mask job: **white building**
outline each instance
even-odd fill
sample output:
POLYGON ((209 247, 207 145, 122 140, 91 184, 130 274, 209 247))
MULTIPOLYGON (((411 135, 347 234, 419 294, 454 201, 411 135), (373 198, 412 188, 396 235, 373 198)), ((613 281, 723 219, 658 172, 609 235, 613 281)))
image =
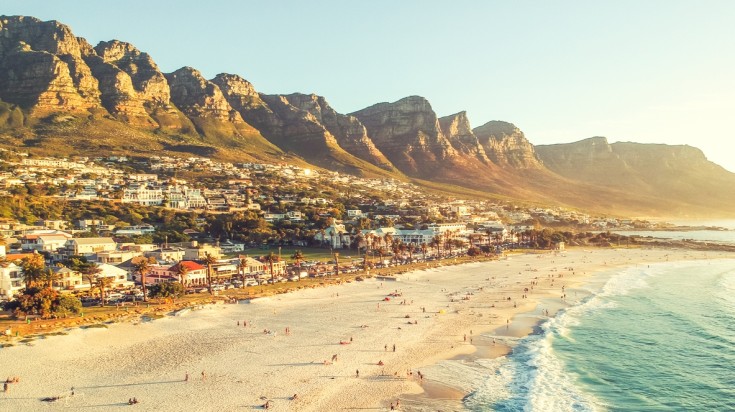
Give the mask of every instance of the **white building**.
MULTIPOLYGON (((23 289, 25 285, 23 280, 22 269, 13 262, 0 262, 0 296, 3 297, 9 298, 16 294, 19 290, 23 289)), ((4 248, 4 246, 0 246, 0 248, 4 248)))
POLYGON ((351 239, 350 235, 346 230, 344 224, 334 224, 326 228, 323 233, 320 232, 315 235, 314 239, 325 244, 329 244, 331 248, 336 249, 346 248, 350 246, 351 239))

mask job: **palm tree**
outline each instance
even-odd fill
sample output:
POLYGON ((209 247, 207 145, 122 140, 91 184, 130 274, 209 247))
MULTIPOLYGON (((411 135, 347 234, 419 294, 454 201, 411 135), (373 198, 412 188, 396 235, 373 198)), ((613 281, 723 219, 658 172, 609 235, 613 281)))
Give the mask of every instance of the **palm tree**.
POLYGON ((97 264, 93 263, 86 263, 88 264, 83 264, 80 270, 81 274, 88 280, 90 287, 90 293, 91 295, 95 286, 98 275, 103 271, 97 264))
POLYGON ((273 264, 278 261, 278 257, 275 253, 271 252, 266 256, 264 257, 265 261, 269 263, 271 278, 272 283, 275 283, 275 279, 274 272, 273 264))
POLYGON ((212 293, 212 284, 211 280, 212 266, 217 260, 217 258, 212 255, 208 253, 205 253, 204 263, 206 264, 207 268, 207 280, 208 290, 211 295, 212 293))
POLYGON ((45 281, 48 288, 52 288, 55 281, 59 279, 59 275, 54 270, 50 268, 46 268, 42 273, 42 277, 44 281, 45 281))
POLYGON ((186 278, 189 272, 190 272, 190 268, 188 266, 184 265, 182 260, 182 262, 179 262, 176 268, 176 273, 179 277, 181 285, 185 288, 186 288, 186 278))
POLYGON ((442 241, 440 236, 438 235, 437 235, 433 237, 430 243, 431 246, 436 248, 437 253, 436 251, 438 257, 440 257, 440 248, 442 241))
POLYGON ((101 296, 100 306, 104 306, 105 300, 105 290, 111 286, 114 280, 112 277, 106 276, 101 276, 96 279, 95 285, 100 291, 100 298, 101 296))
POLYGON ((300 275, 301 269, 300 271, 301 266, 301 262, 304 260, 304 256, 301 250, 296 250, 292 256, 291 257, 296 263, 299 273, 298 272, 299 282, 301 278, 300 275))
POLYGON ((147 274, 152 270, 151 266, 153 262, 153 258, 141 258, 138 262, 133 265, 135 270, 141 277, 141 281, 143 292, 143 301, 147 301, 147 295, 146 278, 147 274))

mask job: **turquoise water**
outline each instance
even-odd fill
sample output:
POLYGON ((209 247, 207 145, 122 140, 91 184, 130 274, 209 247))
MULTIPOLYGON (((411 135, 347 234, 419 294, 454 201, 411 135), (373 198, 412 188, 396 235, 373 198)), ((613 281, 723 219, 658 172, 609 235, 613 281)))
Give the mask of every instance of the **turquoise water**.
POLYGON ((489 361, 486 366, 493 371, 479 388, 464 401, 468 410, 529 411, 735 411, 735 260, 718 260, 675 262, 633 267, 613 273, 600 291, 542 324, 540 333, 524 338, 507 358, 489 361))

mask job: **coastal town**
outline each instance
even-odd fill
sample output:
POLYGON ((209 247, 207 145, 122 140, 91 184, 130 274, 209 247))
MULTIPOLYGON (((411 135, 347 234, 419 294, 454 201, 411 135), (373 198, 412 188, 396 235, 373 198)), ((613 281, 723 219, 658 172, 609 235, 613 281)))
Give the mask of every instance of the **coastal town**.
MULTIPOLYGON (((94 290, 95 282, 103 282, 110 290, 175 281, 191 292, 209 286, 215 289, 247 286, 334 274, 342 251, 342 272, 413 262, 422 259, 469 253, 495 253, 509 247, 528 246, 544 226, 596 230, 653 227, 649 222, 600 217, 558 208, 522 207, 480 200, 463 200, 427 193, 414 185, 391 179, 370 179, 289 165, 247 164, 236 165, 198 157, 178 158, 163 156, 140 159, 112 156, 105 158, 35 158, 25 153, 3 150, 0 165, 0 191, 7 200, 40 195, 57 202, 80 204, 132 205, 144 209, 158 208, 190 215, 189 226, 175 228, 132 211, 127 222, 123 216, 87 214, 72 222, 62 216, 39 213, 20 221, 7 215, 0 219, 0 233, 4 238, 0 251, 4 263, 0 270, 0 296, 8 300, 28 285, 22 262, 37 254, 53 272, 51 285, 62 291, 94 290), (323 261, 305 261, 304 257, 282 256, 281 249, 318 248, 325 250, 323 261), (97 266, 95 276, 85 276, 78 266, 69 268, 73 258, 97 266), (149 263, 144 277, 138 266, 142 259, 149 263), (205 178, 188 180, 180 176, 194 173, 205 178), (225 217, 234 215, 242 218, 233 222, 225 217), (263 252, 252 254, 243 253, 254 248, 263 252), (245 230, 236 230, 245 221, 245 230)), ((559 247, 559 243, 573 241, 557 236, 543 247, 559 247)), ((112 301, 124 298, 118 294, 109 294, 112 301)))
MULTIPOLYGON (((5 199, 21 203, 32 197, 44 197, 83 210, 85 204, 138 207, 121 217, 107 210, 103 216, 91 210, 76 220, 65 220, 62 212, 53 215, 47 210, 19 221, 7 213, 0 220, 3 244, 0 248, 0 296, 7 301, 29 284, 28 262, 38 255, 53 274, 46 275, 53 287, 61 291, 90 291, 100 284, 107 290, 134 290, 143 297, 139 287, 166 282, 178 282, 190 293, 289 281, 360 270, 465 254, 489 254, 515 247, 539 246, 550 249, 573 241, 573 233, 552 236, 541 227, 555 227, 595 230, 653 227, 653 223, 589 215, 559 208, 521 207, 481 200, 462 200, 429 193, 412 184, 391 179, 371 179, 289 165, 231 164, 198 157, 182 158, 155 156, 148 159, 129 159, 124 156, 92 159, 36 158, 25 153, 2 150, 0 165, 0 190, 5 199), (187 225, 173 226, 137 213, 141 208, 174 211, 188 216, 187 225), (281 249, 320 248, 324 259, 307 261, 302 253, 283 255, 281 249), (94 265, 94 274, 84 274, 84 265, 94 265)), ((134 294, 107 293, 110 303, 136 298, 134 294)))

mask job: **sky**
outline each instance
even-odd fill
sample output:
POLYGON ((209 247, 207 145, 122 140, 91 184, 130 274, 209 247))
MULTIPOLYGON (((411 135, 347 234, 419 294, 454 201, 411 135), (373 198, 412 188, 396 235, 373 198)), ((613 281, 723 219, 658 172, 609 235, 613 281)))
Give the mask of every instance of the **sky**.
POLYGON ((709 159, 735 173, 735 0, 498 1, 492 0, 406 0, 332 1, 276 0, 140 1, 76 0, 72 1, 2 0, 1 15, 29 15, 45 20, 59 20, 92 44, 113 39, 125 41, 150 54, 164 73, 186 66, 195 67, 209 79, 222 72, 238 74, 252 82, 258 91, 266 93, 313 93, 324 96, 338 112, 349 113, 379 102, 391 102, 412 94, 426 97, 440 117, 465 110, 474 128, 494 119, 515 123, 535 145, 573 142, 594 136, 605 136, 610 142, 627 141, 643 143, 684 144, 700 148, 709 159))

